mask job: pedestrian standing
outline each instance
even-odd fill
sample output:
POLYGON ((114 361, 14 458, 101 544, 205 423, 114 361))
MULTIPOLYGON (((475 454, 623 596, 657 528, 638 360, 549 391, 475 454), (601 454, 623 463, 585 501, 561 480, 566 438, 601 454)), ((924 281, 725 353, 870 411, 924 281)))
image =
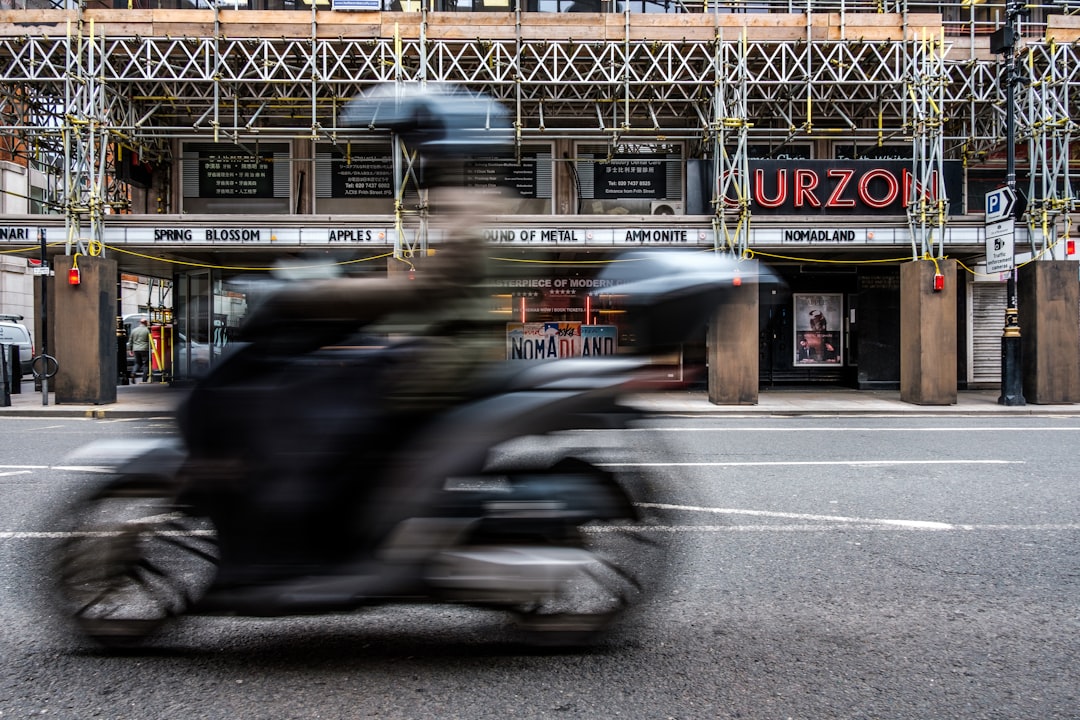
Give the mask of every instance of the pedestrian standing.
POLYGON ((128 342, 128 348, 133 354, 135 362, 133 370, 134 380, 141 374, 144 383, 149 381, 150 365, 149 361, 150 343, 150 332, 147 319, 142 317, 139 325, 132 330, 128 342))

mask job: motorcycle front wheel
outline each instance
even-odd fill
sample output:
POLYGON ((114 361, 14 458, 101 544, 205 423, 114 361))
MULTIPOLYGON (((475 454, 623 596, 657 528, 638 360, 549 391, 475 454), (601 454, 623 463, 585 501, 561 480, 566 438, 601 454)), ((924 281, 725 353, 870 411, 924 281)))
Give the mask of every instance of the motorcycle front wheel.
POLYGON ((104 647, 119 648, 137 644, 185 612, 203 596, 215 577, 218 559, 217 538, 209 521, 176 501, 170 488, 157 481, 123 478, 106 484, 74 504, 62 517, 62 538, 55 555, 56 592, 62 613, 84 635, 104 647))
MULTIPOLYGON (((583 517, 580 522, 566 522, 561 531, 547 538, 552 545, 582 551, 583 562, 575 562, 572 570, 555 591, 513 609, 515 620, 531 644, 546 646, 568 646, 592 644, 603 638, 619 623, 638 610, 663 581, 668 568, 668 542, 656 529, 657 523, 649 510, 638 505, 653 498, 648 475, 620 475, 615 482, 605 483, 606 511, 593 518, 583 517)), ((554 469, 594 482, 596 470, 586 463, 571 461, 554 469)))

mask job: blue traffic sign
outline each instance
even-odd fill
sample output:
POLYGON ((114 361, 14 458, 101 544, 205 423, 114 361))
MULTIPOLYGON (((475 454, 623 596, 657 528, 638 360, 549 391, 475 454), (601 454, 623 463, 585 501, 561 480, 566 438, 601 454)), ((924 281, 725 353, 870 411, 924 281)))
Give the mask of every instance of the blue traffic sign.
POLYGON ((1014 191, 1009 187, 1002 187, 986 194, 985 199, 985 221, 987 224, 997 222, 1005 219, 1011 217, 1015 206, 1016 198, 1014 191))

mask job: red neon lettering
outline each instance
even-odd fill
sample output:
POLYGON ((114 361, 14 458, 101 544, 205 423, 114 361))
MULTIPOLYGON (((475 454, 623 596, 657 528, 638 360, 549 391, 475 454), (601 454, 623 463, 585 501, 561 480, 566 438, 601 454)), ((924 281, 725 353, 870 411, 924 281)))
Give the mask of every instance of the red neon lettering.
POLYGON ((868 172, 860 178, 858 185, 858 194, 861 200, 870 207, 879 209, 886 208, 896 200, 899 192, 898 182, 893 174, 883 169, 875 169, 868 172), (882 198, 871 197, 869 193, 869 183, 877 177, 883 178, 888 186, 888 193, 882 198))
POLYGON ((902 174, 903 188, 903 201, 905 208, 909 205, 913 195, 922 199, 933 201, 937 199, 939 184, 939 176, 936 170, 932 171, 929 183, 924 186, 917 181, 909 170, 904 169, 902 174))
POLYGON ((795 194, 794 203, 794 207, 803 207, 805 199, 806 204, 816 208, 822 205, 812 191, 817 187, 819 180, 817 173, 811 170, 803 169, 796 169, 794 173, 795 194))
POLYGON ((838 178, 838 182, 826 203, 827 208, 855 207, 856 203, 854 199, 840 199, 854 174, 854 170, 848 169, 828 169, 827 176, 831 178, 838 178))
POLYGON ((764 181, 764 170, 759 168, 754 170, 754 199, 757 204, 763 207, 770 208, 775 208, 783 206, 786 202, 787 198, 787 187, 786 180, 788 172, 784 169, 777 170, 776 175, 777 194, 772 198, 766 198, 763 191, 764 181))

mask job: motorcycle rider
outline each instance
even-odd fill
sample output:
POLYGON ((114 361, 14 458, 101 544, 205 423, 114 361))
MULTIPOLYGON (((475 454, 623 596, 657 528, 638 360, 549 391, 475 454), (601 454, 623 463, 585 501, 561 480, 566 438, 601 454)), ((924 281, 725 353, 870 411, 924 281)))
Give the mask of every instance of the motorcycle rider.
MULTIPOLYGON (((216 379, 195 389, 182 411, 181 425, 190 446, 215 449, 222 459, 240 454, 237 505, 219 532, 223 550, 247 559, 227 566, 245 567, 258 579, 294 574, 310 566, 321 566, 343 549, 332 545, 334 523, 361 523, 386 529, 386 519, 407 512, 405 508, 379 507, 380 502, 400 505, 415 499, 394 500, 367 480, 364 468, 387 462, 417 428, 491 382, 490 368, 505 357, 505 345, 489 307, 488 260, 479 225, 482 216, 496 213, 499 197, 462 187, 462 153, 450 143, 427 149, 424 172, 429 202, 441 240, 432 256, 412 260, 415 273, 391 273, 384 277, 339 278, 287 285, 250 310, 239 337, 257 353, 300 355, 342 342, 359 329, 370 338, 411 337, 365 368, 313 364, 309 375, 283 375, 275 362, 266 364, 266 374, 238 378, 220 370, 216 379), (280 444, 279 422, 295 427, 293 443, 280 444), (241 402, 236 388, 246 385, 261 389, 241 402), (372 498, 372 507, 356 510, 372 498), (195 416, 204 422, 184 422, 195 416), (279 386, 266 393, 266 384, 279 386)), ((372 533, 368 547, 377 545, 381 531, 372 533)), ((253 579, 247 576, 235 578, 243 584, 253 579)), ((356 560, 343 554, 341 562, 356 560)))

